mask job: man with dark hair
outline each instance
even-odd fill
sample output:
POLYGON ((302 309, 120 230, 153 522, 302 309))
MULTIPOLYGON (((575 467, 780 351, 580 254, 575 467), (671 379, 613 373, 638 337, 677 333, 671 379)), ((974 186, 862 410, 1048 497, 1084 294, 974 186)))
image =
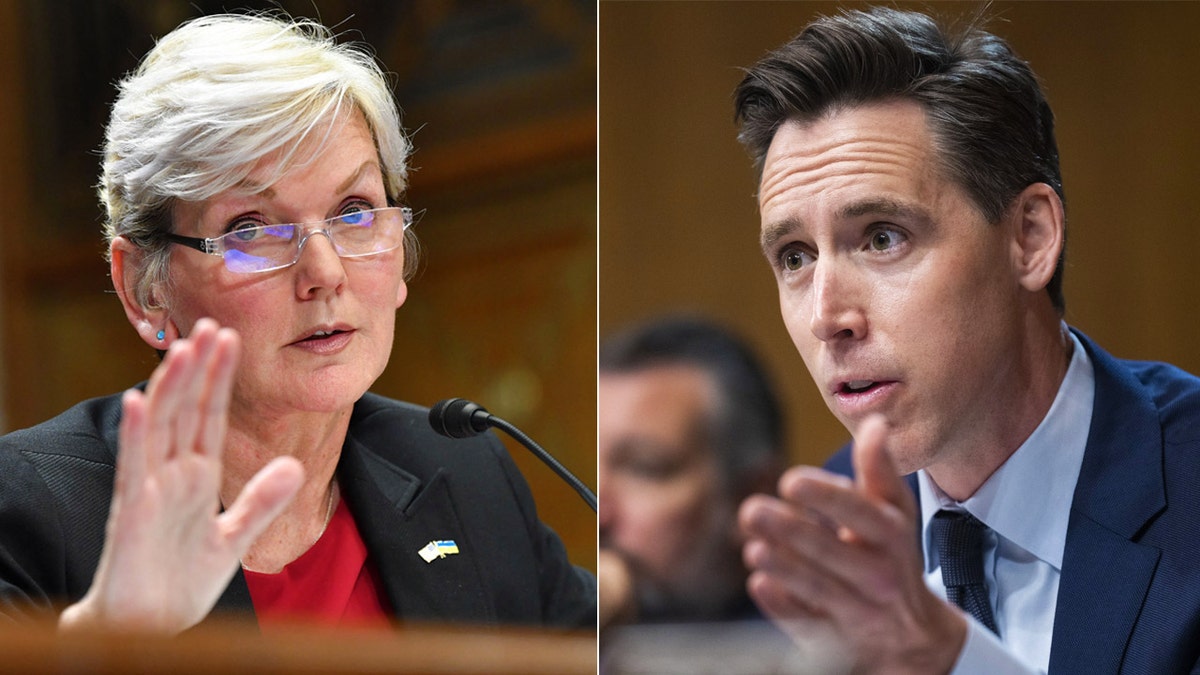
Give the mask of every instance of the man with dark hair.
POLYGON ((868 672, 1188 672, 1200 657, 1200 559, 1195 542, 1200 510, 1200 380, 1168 365, 1117 360, 1063 322, 1062 271, 1065 217, 1052 114, 1032 71, 1003 41, 973 24, 953 34, 922 14, 879 8, 822 18, 748 70, 735 95, 741 135, 758 168, 762 248, 776 276, 785 324, 826 402, 855 438, 823 470, 799 466, 783 475, 776 497, 752 496, 740 511, 751 595, 821 670, 868 672))
POLYGON ((751 493, 772 488, 785 462, 782 447, 782 420, 779 406, 766 375, 752 351, 730 332, 706 320, 680 317, 665 318, 634 326, 605 341, 600 350, 598 391, 601 575, 604 579, 602 622, 709 622, 761 617, 745 591, 746 570, 739 557, 742 540, 735 521, 738 504, 751 493))

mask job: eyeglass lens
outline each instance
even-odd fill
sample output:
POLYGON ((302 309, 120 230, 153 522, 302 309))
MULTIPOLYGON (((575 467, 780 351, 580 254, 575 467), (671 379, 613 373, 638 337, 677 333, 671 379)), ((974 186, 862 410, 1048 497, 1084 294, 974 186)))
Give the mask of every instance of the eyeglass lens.
POLYGON ((359 257, 383 253, 397 248, 402 241, 407 219, 406 209, 395 207, 353 212, 308 226, 291 224, 270 225, 239 230, 229 233, 222 238, 224 245, 223 257, 226 267, 232 272, 249 273, 268 271, 288 266, 296 262, 307 239, 314 234, 323 233, 331 240, 338 255, 342 257, 359 257))

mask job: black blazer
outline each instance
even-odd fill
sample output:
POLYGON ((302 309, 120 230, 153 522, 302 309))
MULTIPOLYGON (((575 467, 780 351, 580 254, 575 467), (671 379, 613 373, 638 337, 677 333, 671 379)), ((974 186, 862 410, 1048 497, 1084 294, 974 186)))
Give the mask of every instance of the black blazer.
MULTIPOLYGON (((461 440, 444 438, 430 430, 425 409, 367 393, 355 406, 337 472, 340 487, 382 580, 385 594, 398 620, 595 628, 596 584, 591 574, 570 564, 559 538, 538 520, 530 491, 502 444, 491 434, 461 440), (433 540, 455 540, 460 552, 427 563, 417 552, 433 540)), ((111 502, 120 412, 119 395, 83 402, 45 423, 0 437, 0 615, 16 618, 80 599, 90 586, 104 542, 105 525, 111 502)), ((217 604, 217 611, 253 611, 247 588, 239 570, 217 604)))

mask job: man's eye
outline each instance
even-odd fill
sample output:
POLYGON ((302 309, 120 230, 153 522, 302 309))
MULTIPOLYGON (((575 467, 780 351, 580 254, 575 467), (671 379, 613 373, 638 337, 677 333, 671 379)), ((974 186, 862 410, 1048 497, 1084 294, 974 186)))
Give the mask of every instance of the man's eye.
POLYGON ((810 254, 800 250, 794 249, 789 249, 784 251, 781 257, 781 262, 784 269, 790 271, 797 271, 813 262, 813 258, 810 254))
POLYGON ((656 459, 639 459, 628 463, 626 467, 630 473, 647 480, 656 481, 665 481, 675 476, 682 468, 679 462, 670 460, 656 459))
POLYGON ((879 229, 870 234, 869 244, 870 248, 875 251, 886 251, 891 249, 903 242, 903 236, 900 232, 890 229, 879 229))

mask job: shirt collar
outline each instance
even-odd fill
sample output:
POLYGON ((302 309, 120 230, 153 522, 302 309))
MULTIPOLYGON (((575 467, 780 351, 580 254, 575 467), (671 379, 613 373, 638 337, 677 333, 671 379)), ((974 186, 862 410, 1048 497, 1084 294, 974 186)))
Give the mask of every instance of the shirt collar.
POLYGON ((927 574, 936 566, 936 557, 931 555, 930 520, 939 509, 966 510, 998 534, 1061 571, 1070 508, 1087 441, 1093 410, 1095 379, 1092 363, 1079 339, 1068 330, 1073 346, 1073 352, 1066 374, 1053 403, 1043 420, 1026 440, 970 498, 960 504, 945 495, 922 468, 918 473, 924 556, 927 574))

